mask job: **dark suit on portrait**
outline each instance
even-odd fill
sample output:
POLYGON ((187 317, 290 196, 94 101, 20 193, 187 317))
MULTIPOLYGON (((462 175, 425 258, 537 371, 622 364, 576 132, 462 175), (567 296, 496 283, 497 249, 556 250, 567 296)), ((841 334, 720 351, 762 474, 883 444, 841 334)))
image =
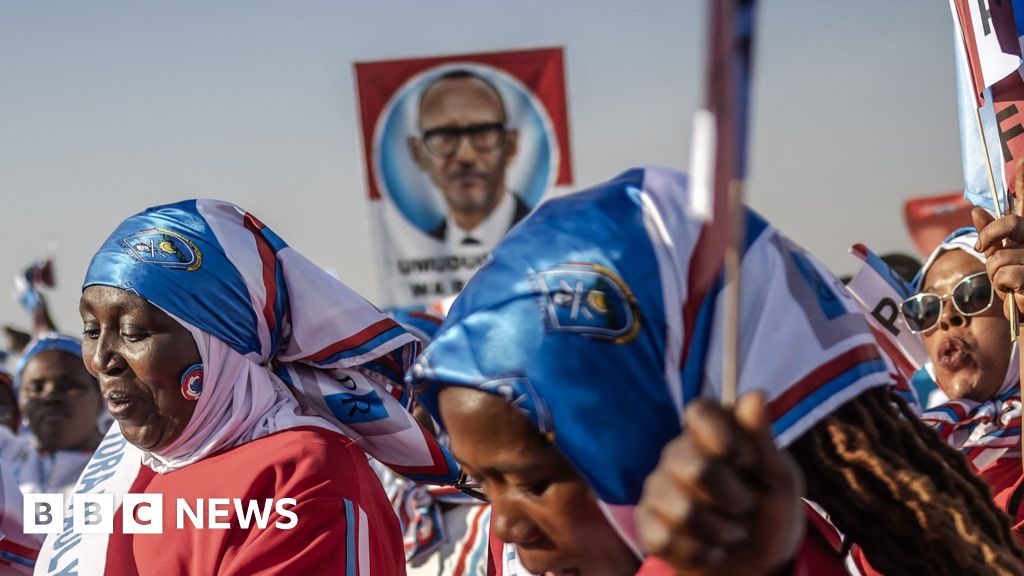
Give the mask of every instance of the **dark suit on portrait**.
MULTIPOLYGON (((513 193, 512 197, 514 201, 515 208, 510 228, 527 216, 532 209, 517 195, 513 193)), ((442 242, 446 241, 447 231, 447 218, 441 220, 440 224, 434 228, 428 231, 428 235, 442 242)))

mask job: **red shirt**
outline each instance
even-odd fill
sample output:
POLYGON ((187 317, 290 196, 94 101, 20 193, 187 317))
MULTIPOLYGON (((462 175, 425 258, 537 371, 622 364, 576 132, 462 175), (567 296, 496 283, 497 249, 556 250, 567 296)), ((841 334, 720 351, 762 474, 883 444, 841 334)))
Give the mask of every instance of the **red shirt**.
POLYGON ((118 509, 107 553, 106 575, 166 576, 175 574, 262 575, 279 574, 356 576, 367 573, 394 575, 406 574, 403 547, 397 518, 362 449, 344 435, 313 427, 303 427, 282 431, 216 454, 174 472, 158 475, 144 465, 130 492, 163 495, 163 534, 122 534, 122 510, 118 509), (297 516, 293 529, 276 528, 275 522, 289 523, 289 518, 272 511, 265 528, 240 528, 233 505, 226 506, 229 515, 217 519, 232 524, 230 529, 209 529, 206 507, 210 498, 240 499, 244 507, 252 500, 261 505, 268 499, 293 498, 298 502, 289 509, 297 516), (177 526, 178 499, 183 499, 196 511, 198 499, 203 499, 204 529, 195 528, 186 514, 181 530, 177 526))

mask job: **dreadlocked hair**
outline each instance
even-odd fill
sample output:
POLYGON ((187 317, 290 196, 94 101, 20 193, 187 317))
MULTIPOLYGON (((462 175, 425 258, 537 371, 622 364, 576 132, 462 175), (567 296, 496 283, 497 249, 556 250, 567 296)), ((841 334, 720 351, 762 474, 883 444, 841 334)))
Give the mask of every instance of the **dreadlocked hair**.
POLYGON ((824 419, 789 448, 805 473, 808 497, 821 505, 829 513, 831 521, 854 543, 859 545, 874 568, 888 575, 1024 575, 1024 554, 1012 533, 1010 518, 993 504, 987 485, 970 470, 964 458, 914 415, 904 401, 886 388, 877 388, 864 393, 824 419))

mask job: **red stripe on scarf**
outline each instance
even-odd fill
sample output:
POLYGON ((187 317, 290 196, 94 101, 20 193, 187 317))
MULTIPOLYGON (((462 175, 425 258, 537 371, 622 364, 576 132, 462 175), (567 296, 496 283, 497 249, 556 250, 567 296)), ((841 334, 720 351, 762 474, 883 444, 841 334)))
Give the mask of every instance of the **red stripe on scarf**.
POLYGON ((428 434, 423 428, 417 424, 417 427, 421 433, 430 453, 432 464, 427 466, 400 466, 390 462, 380 461, 384 464, 400 475, 428 476, 436 476, 448 468, 446 459, 436 439, 428 434))
POLYGON ((692 331, 703 300, 711 283, 707 282, 702 286, 698 286, 698 276, 702 271, 697 260, 692 256, 708 249, 706 244, 711 241, 707 232, 707 227, 703 225, 691 257, 688 273, 686 301, 682 309, 683 319, 683 331, 684 337, 683 348, 680 355, 680 369, 685 366, 691 346, 690 341, 693 336, 692 331))
POLYGON ((768 404, 767 409, 770 421, 774 421, 787 412, 822 385, 832 380, 858 364, 871 360, 877 360, 881 358, 877 346, 873 344, 863 344, 846 352, 817 368, 768 404))
POLYGON ((30 560, 36 560, 40 550, 26 547, 13 542, 7 539, 4 539, 0 541, 0 551, 4 551, 30 560))
POLYGON ((307 361, 319 362, 328 358, 336 354, 362 345, 383 333, 399 326, 396 322, 389 318, 384 318, 355 334, 333 344, 303 359, 307 361))
POLYGON ((472 514, 470 534, 462 551, 454 572, 452 576, 461 576, 464 571, 467 557, 472 549, 477 537, 479 531, 480 517, 488 507, 480 505, 472 514))
POLYGON ((277 261, 275 253, 269 242, 259 233, 265 226, 253 215, 246 213, 243 219, 245 227, 253 233, 259 255, 262 262, 262 274, 266 297, 263 309, 263 314, 270 333, 276 329, 276 320, 274 312, 274 306, 276 302, 276 285, 277 261))

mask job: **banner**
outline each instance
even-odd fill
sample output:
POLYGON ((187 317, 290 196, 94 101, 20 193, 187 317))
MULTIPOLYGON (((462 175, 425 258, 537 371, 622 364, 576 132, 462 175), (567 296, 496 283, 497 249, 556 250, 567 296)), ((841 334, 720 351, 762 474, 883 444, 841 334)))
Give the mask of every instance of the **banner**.
POLYGON ((951 233, 959 228, 972 225, 970 214, 972 205, 960 192, 942 195, 911 198, 906 201, 904 207, 905 224, 916 247, 922 257, 927 257, 951 233))
POLYGON ((355 67, 370 207, 374 230, 383 305, 391 306, 426 304, 457 294, 501 238, 557 186, 572 185, 572 172, 562 48, 541 49, 357 63, 355 67))

